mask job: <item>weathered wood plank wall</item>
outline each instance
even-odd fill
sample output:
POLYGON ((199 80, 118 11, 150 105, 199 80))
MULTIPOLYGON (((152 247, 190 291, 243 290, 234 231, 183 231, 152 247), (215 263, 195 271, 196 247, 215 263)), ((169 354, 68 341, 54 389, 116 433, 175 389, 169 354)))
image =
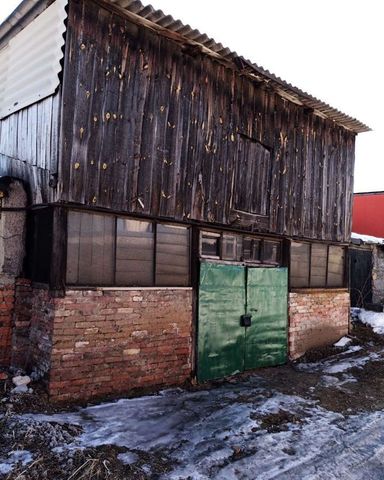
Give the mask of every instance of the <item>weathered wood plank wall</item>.
POLYGON ((149 30, 135 25, 123 17, 88 0, 72 0, 70 4, 63 89, 63 153, 61 179, 62 199, 72 202, 183 220, 191 219, 230 225, 233 218, 232 203, 235 167, 242 138, 249 137, 259 142, 271 152, 271 166, 267 226, 269 232, 294 236, 342 241, 348 240, 350 233, 355 135, 280 97, 266 85, 257 84, 200 54, 190 53, 180 45, 149 30))
POLYGON ((56 192, 54 188, 49 187, 50 174, 57 174, 58 168, 59 144, 59 131, 61 95, 60 91, 54 95, 21 110, 0 121, 0 175, 13 176, 22 180, 29 186, 33 203, 44 203, 56 200, 56 192))

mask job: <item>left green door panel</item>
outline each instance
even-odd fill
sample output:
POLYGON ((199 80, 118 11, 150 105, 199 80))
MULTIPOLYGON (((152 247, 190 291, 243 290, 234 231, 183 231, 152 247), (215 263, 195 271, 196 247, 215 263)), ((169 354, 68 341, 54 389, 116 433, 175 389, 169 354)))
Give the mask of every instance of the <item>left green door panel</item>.
POLYGON ((244 327, 240 327, 240 318, 244 313, 244 308, 246 299, 245 268, 241 266, 210 263, 204 262, 200 264, 200 275, 198 325, 198 364, 197 375, 199 381, 220 378, 244 371, 244 350, 245 344, 244 327))
POLYGON ((252 325, 245 330, 245 370, 282 364, 286 362, 287 356, 287 306, 288 276, 286 268, 247 268, 247 313, 252 314, 252 325))

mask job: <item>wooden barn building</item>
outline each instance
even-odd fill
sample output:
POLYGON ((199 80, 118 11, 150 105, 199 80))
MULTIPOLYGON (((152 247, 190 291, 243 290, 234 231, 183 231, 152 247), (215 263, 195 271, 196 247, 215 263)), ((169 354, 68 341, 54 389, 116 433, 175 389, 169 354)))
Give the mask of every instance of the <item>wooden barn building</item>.
POLYGON ((350 240, 355 134, 369 130, 365 125, 307 94, 173 18, 133 0, 25 0, 0 27, 0 273, 1 289, 0 332, 0 364, 32 369, 44 377, 52 400, 72 400, 182 383, 193 377, 202 382, 258 367, 284 363, 289 357, 297 358, 309 348, 337 340, 349 329, 349 301, 346 248, 350 240))

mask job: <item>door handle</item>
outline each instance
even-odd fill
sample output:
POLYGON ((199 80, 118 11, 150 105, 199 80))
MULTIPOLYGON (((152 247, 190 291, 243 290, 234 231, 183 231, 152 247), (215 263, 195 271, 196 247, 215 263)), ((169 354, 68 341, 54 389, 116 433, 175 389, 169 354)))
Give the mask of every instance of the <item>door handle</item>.
POLYGON ((256 308, 252 308, 254 309, 250 309, 250 311, 254 312, 258 312, 258 309, 256 308))

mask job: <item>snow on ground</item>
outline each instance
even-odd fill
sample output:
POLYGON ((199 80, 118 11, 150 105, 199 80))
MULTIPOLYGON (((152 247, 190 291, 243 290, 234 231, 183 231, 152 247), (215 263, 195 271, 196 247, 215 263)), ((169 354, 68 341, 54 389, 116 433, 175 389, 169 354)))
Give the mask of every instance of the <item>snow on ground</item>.
POLYGON ((335 345, 333 346, 342 348, 347 346, 348 345, 352 342, 352 339, 348 337, 344 336, 337 342, 333 344, 335 345))
MULTIPOLYGON (((309 480, 336 479, 347 478, 351 480, 381 479, 384 466, 384 412, 366 413, 345 418, 342 414, 329 411, 319 406, 317 402, 293 395, 286 395, 264 387, 260 377, 254 375, 245 380, 235 384, 228 383, 216 388, 191 392, 176 389, 163 391, 158 395, 123 400, 80 409, 76 412, 51 415, 24 415, 33 421, 80 425, 84 432, 70 444, 56 447, 56 451, 111 444, 128 448, 127 452, 120 455, 122 462, 129 464, 135 463, 139 451, 152 453, 158 451, 167 456, 173 466, 173 470, 162 478, 172 480, 203 480, 207 479, 230 480, 304 479, 309 480), (272 421, 272 429, 268 428, 268 421, 272 421)), ((325 373, 321 378, 323 385, 331 388, 357 381, 351 374, 343 373, 337 377, 329 374, 344 372, 353 366, 363 365, 381 355, 372 353, 359 358, 351 346, 347 351, 331 359, 311 364, 313 368, 325 373)))
POLYGON ((259 387, 260 379, 254 375, 246 384, 224 386, 210 390, 194 392, 175 390, 165 391, 161 395, 121 400, 117 402, 81 409, 77 413, 48 416, 34 415, 34 420, 74 423, 83 427, 84 432, 70 448, 113 444, 135 450, 166 449, 175 464, 175 469, 165 478, 174 479, 206 479, 257 478, 274 478, 304 463, 319 454, 329 441, 330 435, 344 432, 335 423, 343 419, 342 415, 318 407, 315 403, 296 396, 273 393, 259 387), (264 417, 282 411, 295 415, 298 421, 286 425, 281 432, 269 433, 260 427, 264 417), (241 458, 234 462, 236 451, 241 458), (238 468, 243 472, 239 478, 238 468))
MULTIPOLYGON (((118 457, 124 464, 131 465, 137 462, 141 452, 162 455, 168 459, 172 470, 163 476, 163 480, 254 480, 291 480, 332 480, 337 479, 360 480, 382 480, 384 468, 384 410, 347 416, 321 407, 317 400, 279 392, 268 385, 266 380, 257 375, 252 375, 245 379, 204 390, 192 391, 171 388, 156 395, 121 400, 80 409, 73 412, 50 415, 28 414, 18 417, 24 421, 44 425, 70 424, 80 426, 79 435, 53 443, 48 447, 57 453, 104 445, 114 445, 127 448, 118 457)), ((299 372, 317 375, 319 385, 331 394, 338 389, 349 395, 348 384, 354 384, 357 380, 348 370, 357 367, 362 368, 371 361, 384 360, 384 350, 364 350, 359 346, 350 346, 348 349, 322 361, 295 365, 299 372)), ((11 452, 8 458, 0 459, 0 475, 10 472, 18 459, 25 465, 33 461, 29 452, 11 452)), ((150 479, 152 473, 151 463, 140 466, 150 479)))
POLYGON ((30 463, 33 459, 32 455, 29 451, 23 450, 16 450, 9 453, 7 458, 0 458, 0 474, 7 474, 12 471, 16 464, 19 462, 24 466, 30 463))
POLYGON ((384 352, 376 353, 378 352, 371 352, 364 356, 359 354, 355 355, 354 354, 361 351, 363 347, 357 346, 351 346, 345 351, 329 359, 317 362, 298 364, 296 368, 300 371, 313 372, 323 372, 326 374, 336 374, 345 372, 353 368, 362 367, 369 362, 379 360, 384 357, 384 352))
POLYGON ((363 323, 371 326, 374 332, 380 334, 384 334, 384 312, 377 312, 369 311, 361 308, 352 308, 352 315, 357 318, 363 323))

